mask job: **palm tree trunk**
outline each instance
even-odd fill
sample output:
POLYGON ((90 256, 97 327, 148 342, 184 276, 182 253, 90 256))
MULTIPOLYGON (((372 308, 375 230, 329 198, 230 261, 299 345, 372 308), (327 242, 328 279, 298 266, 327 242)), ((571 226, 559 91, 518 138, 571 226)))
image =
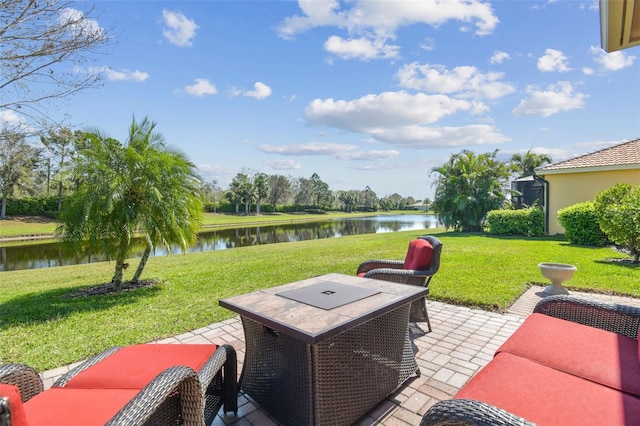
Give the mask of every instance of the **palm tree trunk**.
POLYGON ((117 259, 115 267, 115 270, 113 278, 113 285, 116 292, 120 292, 122 289, 122 283, 124 264, 124 259, 117 259))
POLYGON ((148 235, 146 237, 146 245, 145 250, 140 261, 136 271, 131 281, 133 284, 137 283, 141 275, 150 255, 152 248, 152 243, 148 235))

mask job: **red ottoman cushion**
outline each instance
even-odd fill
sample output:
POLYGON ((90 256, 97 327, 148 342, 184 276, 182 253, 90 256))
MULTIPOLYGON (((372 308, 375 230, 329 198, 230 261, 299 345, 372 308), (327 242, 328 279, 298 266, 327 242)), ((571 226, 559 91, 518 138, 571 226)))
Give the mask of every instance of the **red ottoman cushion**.
POLYGON ((0 384, 0 398, 7 397, 11 411, 11 421, 12 426, 26 426, 27 422, 25 412, 18 386, 6 384, 0 384))
POLYGON ((468 384, 456 394, 455 398, 479 400, 496 406, 540 425, 556 425, 560 426, 575 425, 606 425, 610 426, 636 424, 640 416, 640 399, 633 396, 545 366, 518 356, 503 352, 496 355, 492 361, 472 378, 468 384))
POLYGON ((546 366, 578 376, 612 388, 640 396, 640 364, 638 360, 638 341, 618 334, 537 313, 529 316, 510 338, 496 352, 507 352, 537 362, 546 366))
POLYGON ((416 239, 411 241, 403 265, 403 269, 412 270, 423 270, 428 269, 430 264, 433 253, 433 247, 427 240, 421 239, 416 239))
POLYGON ((35 396, 24 404, 27 419, 30 426, 50 425, 81 426, 103 425, 110 419, 123 407, 138 394, 139 390, 111 389, 80 389, 52 388, 35 396))
POLYGON ((90 367, 69 380, 64 388, 141 389, 153 380, 158 374, 172 366, 187 366, 198 372, 219 347, 212 344, 141 344, 122 348, 98 363, 90 367))

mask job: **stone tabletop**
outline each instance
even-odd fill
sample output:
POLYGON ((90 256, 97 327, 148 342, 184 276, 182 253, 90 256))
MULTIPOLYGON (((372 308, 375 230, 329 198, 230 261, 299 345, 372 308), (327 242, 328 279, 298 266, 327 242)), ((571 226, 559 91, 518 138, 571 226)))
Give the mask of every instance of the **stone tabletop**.
POLYGON ((304 280, 220 300, 221 306, 264 325, 278 332, 284 333, 310 344, 315 344, 321 341, 415 300, 428 294, 426 288, 340 274, 328 274, 304 280), (320 285, 324 283, 333 283, 339 285, 353 286, 375 291, 375 294, 369 295, 353 302, 330 309, 325 309, 291 299, 277 294, 293 290, 320 285))

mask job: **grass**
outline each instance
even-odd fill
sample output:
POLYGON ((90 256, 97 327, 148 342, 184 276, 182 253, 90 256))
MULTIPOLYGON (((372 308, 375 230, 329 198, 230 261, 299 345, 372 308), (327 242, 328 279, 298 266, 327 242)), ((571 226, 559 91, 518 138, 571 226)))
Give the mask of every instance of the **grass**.
MULTIPOLYGON (((0 338, 5 344, 0 347, 0 358, 4 362, 26 363, 41 371, 81 360, 111 346, 146 342, 186 332, 236 315, 218 306, 218 299, 332 272, 353 275, 360 261, 373 258, 402 259, 410 239, 428 232, 440 237, 444 245, 441 269, 432 280, 430 297, 436 300, 500 311, 512 304, 530 283, 546 284, 537 267, 538 262, 557 262, 575 264, 578 269, 573 279, 566 283, 569 288, 640 296, 640 268, 608 259, 628 257, 609 248, 592 248, 573 246, 559 238, 496 238, 479 234, 464 234, 432 230, 408 231, 245 247, 228 250, 151 258, 142 278, 162 280, 162 284, 116 295, 73 298, 64 296, 81 289, 108 281, 113 273, 113 263, 100 263, 0 273, 0 338)), ((133 260, 127 274, 132 274, 137 263, 133 260)))

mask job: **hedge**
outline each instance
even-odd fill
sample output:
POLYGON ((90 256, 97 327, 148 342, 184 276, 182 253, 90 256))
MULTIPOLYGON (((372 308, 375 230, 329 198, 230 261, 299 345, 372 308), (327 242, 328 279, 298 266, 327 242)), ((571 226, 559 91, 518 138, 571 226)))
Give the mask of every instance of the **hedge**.
POLYGON ((544 234, 544 213, 539 207, 532 207, 531 208, 514 210, 495 210, 487 212, 485 230, 489 233, 497 235, 513 235, 536 236, 540 236, 544 234))
POLYGON ((598 223, 595 208, 595 203, 592 201, 588 201, 569 206, 558 211, 558 220, 565 230, 565 236, 570 243, 578 245, 595 246, 603 246, 609 241, 606 235, 601 229, 598 223))

